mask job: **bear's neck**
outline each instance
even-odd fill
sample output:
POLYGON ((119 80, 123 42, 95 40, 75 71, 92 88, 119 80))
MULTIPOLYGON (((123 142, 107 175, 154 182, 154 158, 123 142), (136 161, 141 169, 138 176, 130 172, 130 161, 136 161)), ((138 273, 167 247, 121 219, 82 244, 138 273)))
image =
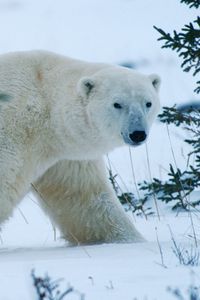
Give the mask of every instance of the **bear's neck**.
POLYGON ((98 159, 109 152, 115 148, 112 143, 106 143, 97 128, 90 123, 85 112, 81 111, 72 112, 69 106, 64 109, 58 109, 53 115, 57 114, 60 116, 59 121, 59 127, 55 120, 56 124, 51 126, 56 129, 55 135, 58 140, 59 138, 59 143, 61 150, 58 154, 60 158, 58 159, 81 160, 91 160, 98 159), (67 123, 64 122, 67 120, 67 123))

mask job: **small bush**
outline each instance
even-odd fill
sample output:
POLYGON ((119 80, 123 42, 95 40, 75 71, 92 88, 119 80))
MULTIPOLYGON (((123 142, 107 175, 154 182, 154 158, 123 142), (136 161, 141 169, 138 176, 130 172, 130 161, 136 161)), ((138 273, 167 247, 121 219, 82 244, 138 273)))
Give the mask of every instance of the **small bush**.
POLYGON ((33 280, 33 284, 35 288, 38 298, 38 300, 62 300, 67 299, 67 296, 71 293, 78 293, 80 297, 80 300, 84 300, 85 299, 84 295, 77 291, 71 286, 68 287, 65 291, 61 292, 59 288, 61 280, 61 279, 56 280, 52 280, 48 275, 46 275, 43 277, 37 277, 35 274, 34 269, 31 274, 33 280))
POLYGON ((167 289, 176 299, 181 300, 200 300, 200 291, 199 287, 197 287, 193 285, 189 286, 189 287, 187 291, 187 295, 183 295, 186 293, 184 293, 178 288, 172 288, 170 287, 167 289))

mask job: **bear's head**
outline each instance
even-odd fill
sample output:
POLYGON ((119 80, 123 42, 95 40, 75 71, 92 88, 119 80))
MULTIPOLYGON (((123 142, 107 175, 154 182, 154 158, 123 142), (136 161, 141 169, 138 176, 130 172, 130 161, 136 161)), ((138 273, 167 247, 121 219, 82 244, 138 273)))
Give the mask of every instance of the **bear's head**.
POLYGON ((81 79, 78 85, 78 92, 86 108, 88 118, 93 127, 97 129, 97 136, 105 145, 109 143, 114 147, 122 145, 124 141, 127 145, 135 146, 139 145, 147 139, 150 127, 158 112, 160 107, 158 92, 160 84, 160 80, 159 76, 153 74, 148 76, 144 75, 123 67, 109 67, 100 71, 89 77, 85 77, 81 79))

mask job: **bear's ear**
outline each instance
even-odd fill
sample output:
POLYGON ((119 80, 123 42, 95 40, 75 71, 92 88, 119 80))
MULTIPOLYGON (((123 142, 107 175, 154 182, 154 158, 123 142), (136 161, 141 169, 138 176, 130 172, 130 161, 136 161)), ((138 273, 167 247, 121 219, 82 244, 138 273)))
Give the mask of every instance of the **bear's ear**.
POLYGON ((150 76, 149 74, 150 81, 151 79, 152 84, 156 91, 159 91, 160 86, 161 82, 161 81, 160 77, 156 74, 151 74, 150 76))
POLYGON ((93 88, 94 88, 95 84, 93 79, 88 77, 85 77, 81 78, 78 84, 78 92, 80 96, 84 97, 88 97, 93 88))

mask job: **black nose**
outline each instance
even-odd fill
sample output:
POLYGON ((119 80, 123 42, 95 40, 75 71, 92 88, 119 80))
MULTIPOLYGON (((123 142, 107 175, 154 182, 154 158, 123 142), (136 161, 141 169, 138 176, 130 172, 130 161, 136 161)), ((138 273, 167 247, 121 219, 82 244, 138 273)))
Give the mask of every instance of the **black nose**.
POLYGON ((135 131, 129 135, 130 139, 134 142, 137 143, 141 142, 145 140, 147 135, 146 135, 145 131, 135 131))

